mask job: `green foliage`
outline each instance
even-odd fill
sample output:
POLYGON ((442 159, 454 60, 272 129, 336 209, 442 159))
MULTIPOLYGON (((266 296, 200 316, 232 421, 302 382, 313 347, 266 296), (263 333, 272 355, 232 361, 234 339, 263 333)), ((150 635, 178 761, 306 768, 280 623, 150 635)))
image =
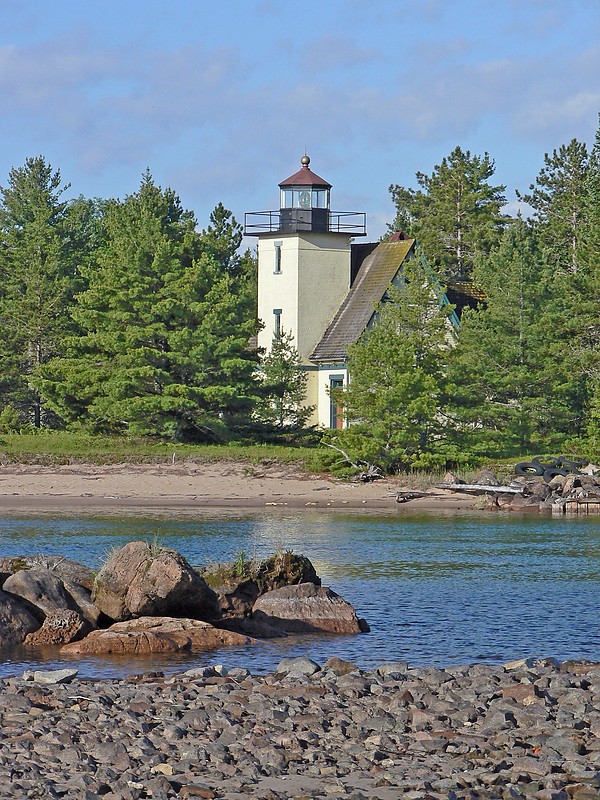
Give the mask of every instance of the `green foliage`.
POLYGON ((11 405, 18 413, 22 423, 32 423, 37 427, 55 422, 44 406, 43 399, 32 385, 31 377, 35 370, 59 352, 69 328, 68 307, 75 284, 76 255, 67 222, 67 204, 60 199, 66 188, 61 185, 61 176, 40 156, 26 159, 25 166, 11 169, 6 187, 1 188, 0 223, 0 400, 11 405))
POLYGON ((261 359, 259 376, 262 386, 264 399, 257 409, 257 416, 263 421, 273 426, 280 431, 303 428, 315 408, 304 405, 308 375, 302 368, 298 354, 293 342, 293 337, 290 333, 282 331, 279 337, 274 338, 269 353, 261 359))
POLYGON ((559 432, 568 424, 569 410, 552 357, 553 327, 544 311, 552 305, 552 283, 546 271, 536 238, 523 222, 519 221, 506 231, 500 246, 489 258, 478 265, 476 276, 486 293, 486 304, 477 309, 464 312, 458 345, 451 354, 450 369, 455 425, 460 426, 470 453, 515 453, 560 443, 565 437, 559 432))
POLYGON ((376 464, 387 470, 430 467, 447 461, 453 454, 448 441, 440 408, 445 388, 445 365, 452 333, 445 308, 440 308, 431 288, 431 280, 423 257, 410 259, 405 265, 403 286, 389 288, 384 303, 379 306, 373 323, 348 353, 350 380, 349 386, 337 394, 349 427, 332 435, 331 443, 338 445, 348 452, 353 460, 376 464))
POLYGON ((65 354, 40 370, 39 387, 55 411, 70 425, 83 425, 97 432, 157 435, 175 440, 223 440, 231 421, 248 414, 255 400, 253 373, 255 358, 246 345, 256 326, 247 298, 240 297, 235 280, 203 253, 192 213, 184 210, 173 190, 157 187, 147 172, 137 193, 120 202, 111 202, 105 213, 106 240, 94 268, 84 273, 88 288, 77 296, 73 316, 81 332, 69 340, 65 354))
POLYGON ((534 217, 543 247, 550 263, 562 270, 575 272, 577 270, 582 236, 585 229, 588 209, 585 190, 589 163, 589 156, 585 144, 573 139, 570 143, 544 156, 544 166, 536 179, 535 184, 530 184, 530 194, 522 194, 517 191, 517 197, 530 205, 534 210, 534 217))
POLYGON ((497 243, 508 219, 499 212, 505 201, 504 193, 505 186, 493 186, 489 182, 495 171, 494 162, 486 152, 481 158, 457 147, 433 169, 431 176, 417 171, 416 176, 420 189, 415 190, 392 184, 389 188, 396 207, 396 217, 389 231, 401 230, 418 239, 430 264, 446 279, 467 280, 471 278, 475 258, 481 254, 488 254, 497 243))

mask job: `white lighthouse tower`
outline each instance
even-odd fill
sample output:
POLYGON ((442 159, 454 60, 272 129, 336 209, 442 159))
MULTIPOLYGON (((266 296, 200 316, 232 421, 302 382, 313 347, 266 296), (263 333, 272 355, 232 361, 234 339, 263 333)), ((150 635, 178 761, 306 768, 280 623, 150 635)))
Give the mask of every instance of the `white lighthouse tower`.
POLYGON ((309 374, 306 404, 318 406, 312 422, 329 426, 329 399, 326 411, 318 409, 326 395, 319 386, 319 374, 322 368, 311 362, 310 356, 347 295, 351 280, 351 241, 353 237, 366 235, 366 214, 354 212, 332 212, 330 208, 331 184, 310 170, 310 158, 304 154, 298 171, 280 183, 280 207, 278 211, 254 212, 245 214, 245 234, 258 236, 258 314, 263 326, 258 338, 258 346, 269 352, 274 338, 284 331, 291 334, 302 364, 309 374))

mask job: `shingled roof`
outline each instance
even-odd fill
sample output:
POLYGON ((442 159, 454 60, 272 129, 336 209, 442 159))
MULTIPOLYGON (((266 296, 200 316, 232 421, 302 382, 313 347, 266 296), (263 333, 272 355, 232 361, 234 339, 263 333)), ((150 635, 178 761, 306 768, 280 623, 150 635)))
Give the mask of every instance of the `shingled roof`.
POLYGON ((408 239, 403 241, 382 242, 365 258, 345 299, 310 357, 312 362, 337 362, 346 360, 347 348, 357 340, 366 328, 374 312, 375 305, 381 301, 386 291, 414 246, 415 239, 408 239))

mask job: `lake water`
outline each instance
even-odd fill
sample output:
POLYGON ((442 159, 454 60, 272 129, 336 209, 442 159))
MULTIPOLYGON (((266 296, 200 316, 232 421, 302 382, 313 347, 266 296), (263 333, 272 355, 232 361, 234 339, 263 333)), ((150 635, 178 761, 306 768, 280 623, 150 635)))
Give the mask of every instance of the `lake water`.
POLYGON ((242 549, 248 558, 263 558, 282 548, 309 556, 325 584, 349 600, 371 626, 371 633, 353 637, 312 636, 271 641, 244 648, 226 648, 200 655, 138 660, 45 657, 22 651, 2 654, 0 675, 17 674, 25 668, 78 667, 82 676, 114 677, 158 668, 167 672, 220 663, 262 672, 272 669, 284 655, 308 655, 320 663, 332 656, 344 657, 367 669, 387 661, 406 661, 414 665, 447 665, 480 662, 499 663, 525 656, 600 659, 600 518, 564 519, 520 515, 404 516, 346 515, 304 512, 300 513, 194 518, 84 518, 0 516, 1 556, 38 554, 62 555, 97 569, 112 549, 138 538, 177 549, 194 565, 235 559, 242 549))

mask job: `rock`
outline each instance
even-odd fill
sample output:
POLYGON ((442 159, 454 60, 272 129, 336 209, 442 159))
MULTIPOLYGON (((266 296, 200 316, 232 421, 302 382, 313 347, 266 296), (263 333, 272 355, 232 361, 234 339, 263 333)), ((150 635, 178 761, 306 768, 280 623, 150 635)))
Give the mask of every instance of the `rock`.
POLYGON ((300 633, 312 633, 323 632, 343 634, 355 634, 361 632, 361 626, 352 606, 329 588, 316 586, 312 583, 305 583, 297 585, 288 586, 268 592, 257 600, 253 608, 254 618, 287 632, 300 633))
POLYGON ((282 551, 263 561, 259 566, 255 579, 258 585, 260 594, 287 586, 310 583, 321 587, 321 580, 318 576, 311 562, 307 557, 287 551, 282 551))
POLYGON ((0 647, 5 648, 13 647, 22 643, 28 634, 32 633, 39 627, 40 623, 18 598, 0 590, 0 647))
POLYGON ((51 612, 47 615, 41 627, 32 633, 28 634, 24 641, 24 645, 33 646, 56 645, 64 645, 82 638, 90 631, 91 625, 76 611, 66 609, 51 612))
POLYGON ((62 648, 61 652, 72 654, 98 654, 117 653, 137 655, 157 653, 180 652, 200 652, 224 646, 246 646, 254 641, 249 637, 216 628, 208 623, 194 619, 157 617, 142 617, 137 619, 120 622, 103 631, 94 631, 84 639, 62 648))
POLYGON ((36 555, 32 556, 21 556, 6 558, 0 558, 0 573, 11 575, 21 570, 38 569, 47 570, 51 572, 57 577, 63 580, 67 580, 85 587, 91 591, 95 575, 93 570, 79 563, 61 556, 53 556, 36 555))
POLYGON ((301 675, 312 675, 321 670, 321 668, 319 664, 311 659, 304 657, 293 657, 291 658, 283 658, 277 666, 275 672, 280 673, 296 674, 301 675))
POLYGON ((3 586, 3 590, 26 601, 32 613, 42 623, 46 616, 56 611, 72 610, 77 611, 77 607, 72 597, 66 590, 61 579, 53 573, 45 569, 35 568, 16 572, 7 578, 3 586))
POLYGON ((78 675, 78 670, 73 668, 67 668, 59 670, 43 671, 38 670, 34 671, 32 677, 34 682, 46 684, 56 684, 69 683, 78 675))
POLYGON ((466 482, 451 471, 447 471, 442 480, 443 483, 452 484, 465 484, 466 482))
POLYGON ((351 662, 338 658, 334 657, 328 659, 325 663, 323 668, 328 669, 338 676, 342 676, 350 673, 359 671, 359 668, 351 662))
POLYGON ((217 618, 219 614, 216 596, 206 583, 180 554, 171 549, 151 546, 143 542, 132 542, 115 552, 103 566, 96 578, 91 599, 97 607, 110 618, 117 621, 139 616, 161 616, 190 617, 204 620, 217 618))
POLYGON ((494 472, 488 469, 481 469, 475 473, 472 479, 471 483, 487 486, 496 486, 501 485, 497 478, 494 472))
POLYGON ((180 637, 173 637, 167 634, 148 631, 118 632, 109 630, 95 630, 82 640, 65 645, 61 649, 61 653, 72 655, 143 655, 165 653, 176 653, 189 651, 191 644, 189 640, 184 640, 180 637))
POLYGON ((91 602, 91 591, 82 585, 73 582, 63 578, 63 585, 72 598, 81 616, 85 618, 90 624, 92 628, 100 627, 104 614, 91 602))

